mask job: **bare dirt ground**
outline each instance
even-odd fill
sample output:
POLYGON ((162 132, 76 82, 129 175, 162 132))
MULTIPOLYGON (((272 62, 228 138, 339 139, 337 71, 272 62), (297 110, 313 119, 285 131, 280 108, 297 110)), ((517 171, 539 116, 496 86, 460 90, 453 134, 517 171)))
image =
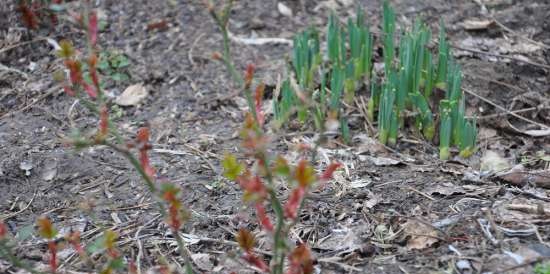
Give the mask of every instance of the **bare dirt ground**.
MULTIPOLYGON (((550 126, 550 4, 547 0, 414 1, 392 0, 400 26, 410 26, 419 15, 437 31, 439 19, 445 21, 455 57, 463 67, 468 112, 477 116, 480 129, 479 150, 472 159, 440 162, 437 146, 417 138, 410 132, 403 132, 397 147, 390 150, 371 142, 373 132, 367 132, 357 106, 351 108, 351 126, 354 143, 350 146, 334 144, 321 148, 321 155, 344 162, 346 166, 327 187, 314 193, 292 234, 294 241, 308 241, 317 260, 316 268, 325 273, 532 273, 534 265, 550 257, 550 210, 549 133, 532 136, 542 123, 550 126), (514 177, 477 176, 486 151, 496 152, 511 166, 522 163, 525 169, 514 177)), ((97 1, 108 23, 100 35, 101 50, 123 54, 131 63, 125 70, 129 78, 122 81, 107 80, 107 91, 114 99, 130 84, 142 83, 150 93, 138 106, 120 107, 115 123, 129 139, 141 125, 148 124, 152 127, 154 148, 151 159, 162 177, 182 185, 185 205, 194 214, 183 230, 197 266, 206 273, 245 272, 233 258, 238 251, 233 234, 243 225, 259 232, 255 219, 244 206, 238 186, 222 178, 220 160, 225 151, 236 151, 239 144, 236 134, 243 119, 243 98, 231 96, 235 91, 223 66, 211 58, 212 51, 221 49, 221 35, 200 1, 177 0, 171 1, 122 0, 118 1, 97 1), (148 30, 147 25, 162 21, 168 22, 166 28, 148 30)), ((175 244, 138 176, 123 158, 102 147, 76 152, 60 141, 77 127, 85 132, 95 130, 96 119, 72 98, 65 95, 50 74, 62 66, 44 36, 56 40, 67 38, 77 41, 82 34, 63 22, 56 27, 30 31, 23 28, 10 0, 2 4, 0 60, 0 215, 13 233, 33 224, 37 217, 46 214, 62 232, 70 229, 82 231, 85 243, 93 242, 104 228, 114 228, 120 235, 119 248, 130 258, 140 257, 140 267, 144 270, 158 264, 157 258, 162 254, 177 263, 182 259, 173 251, 175 244), (94 206, 94 215, 85 209, 94 206)), ((277 1, 238 1, 231 15, 230 30, 238 37, 274 37, 291 39, 293 35, 312 24, 323 30, 332 8, 343 18, 354 15, 353 1, 283 1, 294 12, 292 17, 283 16, 277 9, 277 1)), ((273 90, 278 75, 284 75, 291 47, 283 43, 252 45, 235 40, 232 44, 237 67, 241 72, 247 63, 256 63, 261 78, 273 90)), ((310 140, 313 134, 299 134, 301 130, 283 130, 273 147, 291 156, 294 144, 310 140)), ((39 263, 44 260, 44 243, 32 237, 24 242, 19 254, 22 258, 39 263)), ((381 1, 361 1, 374 32, 380 31, 381 1)), ((86 272, 70 251, 59 256, 63 267, 86 272)), ((269 238, 259 233, 260 250, 270 251, 269 238)), ((0 272, 11 273, 17 271, 5 262, 0 265, 0 272)), ((381 51, 377 42, 375 62, 381 62, 381 51)), ((281 185, 280 193, 285 196, 289 189, 281 185)))

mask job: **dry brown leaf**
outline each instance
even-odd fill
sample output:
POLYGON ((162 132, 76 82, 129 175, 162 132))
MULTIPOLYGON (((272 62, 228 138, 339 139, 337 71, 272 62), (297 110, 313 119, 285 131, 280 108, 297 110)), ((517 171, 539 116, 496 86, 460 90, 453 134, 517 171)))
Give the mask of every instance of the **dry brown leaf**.
POLYGON ((490 26, 494 24, 494 21, 492 20, 486 20, 472 19, 468 19, 463 22, 463 26, 465 30, 481 30, 488 29, 490 26))
POLYGON ((211 260, 211 256, 210 254, 202 253, 198 253, 196 254, 192 254, 191 257, 192 260, 199 269, 204 271, 211 272, 213 271, 214 266, 211 260))
POLYGON ((534 170, 530 171, 525 169, 523 165, 520 164, 515 166, 509 171, 505 173, 498 176, 501 179, 513 185, 519 186, 523 186, 527 184, 533 184, 539 187, 550 188, 550 170, 534 170))
POLYGON ((480 170, 489 173, 496 173, 505 171, 509 169, 510 165, 508 161, 495 152, 490 150, 487 150, 481 159, 480 170))
POLYGON ((277 5, 278 11, 283 15, 288 17, 292 17, 293 15, 293 13, 291 9, 283 3, 282 2, 278 2, 277 5))
POLYGON ((138 104, 144 99, 147 97, 148 93, 145 87, 141 84, 135 84, 126 88, 123 93, 118 96, 115 101, 116 104, 122 106, 134 106, 138 104))
POLYGON ((405 236, 409 237, 407 244, 407 249, 412 250, 419 250, 427 248, 439 241, 437 232, 434 228, 423 223, 411 219, 404 224, 404 230, 405 236))
POLYGON ((465 190, 459 186, 453 184, 453 183, 449 182, 446 182, 442 183, 438 183, 429 193, 432 195, 437 194, 445 196, 449 196, 455 194, 464 194, 465 190))

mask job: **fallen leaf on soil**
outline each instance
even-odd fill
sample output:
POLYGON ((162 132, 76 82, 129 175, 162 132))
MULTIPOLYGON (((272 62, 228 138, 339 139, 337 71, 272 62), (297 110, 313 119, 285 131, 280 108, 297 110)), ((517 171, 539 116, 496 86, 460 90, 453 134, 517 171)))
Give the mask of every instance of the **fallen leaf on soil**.
POLYGON ((455 194, 463 194, 466 192, 461 187, 453 184, 454 183, 449 182, 445 182, 443 183, 439 183, 429 192, 431 195, 438 194, 445 196, 449 196, 455 194))
POLYGON ((509 169, 510 165, 507 160, 502 157, 497 153, 493 151, 489 150, 487 150, 481 159, 480 170, 487 173, 496 173, 505 171, 509 169))
POLYGON ((363 209, 371 209, 383 200, 382 199, 380 196, 373 193, 369 191, 367 199, 364 200, 363 205, 363 209))
POLYGON ((367 226, 363 227, 359 226, 351 228, 347 227, 343 227, 340 229, 333 229, 331 235, 324 239, 319 241, 315 247, 319 249, 333 251, 351 251, 361 247, 362 240, 357 236, 368 227, 367 226))
POLYGON ((55 161, 46 161, 44 168, 41 175, 42 179, 46 181, 50 181, 55 178, 55 177, 57 174, 57 162, 55 161))
POLYGON ((525 169, 525 167, 521 164, 515 166, 509 171, 505 173, 498 176, 502 180, 516 186, 523 186, 527 184, 533 184, 539 187, 550 188, 550 170, 547 169, 543 170, 536 170, 530 171, 525 169))
POLYGON ((407 242, 407 249, 412 250, 418 250, 427 248, 439 241, 437 237, 438 235, 437 231, 432 227, 420 222, 411 219, 407 221, 404 225, 404 230, 405 236, 410 237, 407 242))
POLYGON ((493 273, 500 273, 506 271, 506 273, 518 274, 529 273, 533 273, 533 264, 529 264, 528 262, 532 262, 542 257, 540 253, 526 246, 522 246, 513 252, 504 250, 503 253, 505 254, 495 254, 490 256, 484 266, 487 269, 491 269, 493 273), (512 268, 519 265, 523 266, 516 268, 512 268))
POLYGON ((508 200, 495 201, 492 210, 495 219, 502 223, 506 223, 508 228, 517 230, 526 228, 524 226, 518 224, 527 223, 534 223, 542 221, 545 222, 548 220, 548 214, 550 214, 550 203, 538 200, 528 199, 522 197, 508 200))
POLYGON ((382 157, 375 157, 364 155, 359 155, 359 159, 362 161, 369 161, 373 163, 374 165, 379 166, 394 166, 402 163, 401 161, 390 158, 382 157))
POLYGON ((293 15, 293 13, 291 9, 287 6, 281 2, 278 2, 277 5, 278 11, 283 15, 288 17, 292 17, 293 15))
POLYGON ((368 179, 361 179, 349 183, 349 188, 353 189, 358 188, 362 188, 367 186, 371 184, 372 182, 372 180, 368 179))
POLYGON ((141 84, 137 84, 129 86, 125 89, 123 93, 118 96, 115 101, 116 104, 122 106, 134 106, 138 104, 144 99, 147 97, 148 93, 145 87, 141 84))
POLYGON ((484 20, 472 19, 468 19, 463 22, 463 26, 465 30, 483 30, 488 28, 489 27, 494 24, 494 21, 492 20, 484 20))
POLYGON ((467 274, 472 273, 472 266, 469 260, 465 260, 463 259, 458 261, 457 260, 456 265, 457 269, 461 272, 459 273, 467 274))
POLYGON ((497 132, 495 129, 486 127, 480 127, 478 135, 479 140, 480 139, 488 139, 497 136, 497 132))
POLYGON ((531 136, 536 137, 540 137, 549 136, 550 134, 550 128, 542 130, 528 130, 524 131, 525 134, 531 136))
POLYGON ((357 143, 356 148, 356 154, 365 154, 365 153, 373 155, 378 154, 386 153, 387 151, 385 147, 379 142, 376 139, 372 138, 365 134, 358 134, 353 137, 353 142, 357 143))
POLYGON ((198 253, 196 254, 192 254, 191 257, 192 260, 199 269, 204 271, 211 272, 212 272, 214 266, 211 260, 210 259, 211 255, 204 253, 198 253))
POLYGON ((545 207, 544 205, 540 204, 535 205, 517 204, 511 204, 506 206, 506 209, 519 211, 531 214, 540 215, 550 215, 550 208, 549 206, 545 207))

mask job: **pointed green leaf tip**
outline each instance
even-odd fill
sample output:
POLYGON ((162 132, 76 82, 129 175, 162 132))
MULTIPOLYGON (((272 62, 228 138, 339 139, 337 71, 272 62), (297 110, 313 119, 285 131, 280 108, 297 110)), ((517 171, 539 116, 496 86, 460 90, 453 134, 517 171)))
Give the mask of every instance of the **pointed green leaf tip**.
POLYGON ((223 159, 222 163, 224 170, 224 176, 230 180, 234 180, 240 175, 244 168, 242 164, 238 163, 238 162, 235 156, 231 154, 226 154, 223 159))

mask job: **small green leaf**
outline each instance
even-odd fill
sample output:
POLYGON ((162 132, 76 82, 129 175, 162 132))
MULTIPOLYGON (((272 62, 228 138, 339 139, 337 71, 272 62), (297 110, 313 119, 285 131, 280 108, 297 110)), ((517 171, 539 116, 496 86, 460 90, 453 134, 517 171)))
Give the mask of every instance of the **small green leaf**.
POLYGON ((290 168, 286 159, 281 156, 278 156, 275 161, 275 164, 273 170, 274 173, 280 176, 284 176, 285 177, 289 176, 290 172, 290 168))
POLYGON ((110 68, 109 62, 105 58, 101 58, 101 60, 98 64, 98 66, 97 64, 98 69, 102 70, 106 70, 110 68))
POLYGON ((112 74, 111 79, 118 82, 123 82, 129 80, 129 76, 127 74, 123 73, 115 72, 117 73, 112 74))
POLYGON ((31 237, 34 232, 34 225, 32 224, 19 229, 19 230, 16 235, 16 240, 19 241, 23 241, 31 237))
POLYGON ((124 262, 122 257, 119 257, 113 260, 109 263, 111 269, 117 269, 119 270, 124 268, 124 262))
POLYGON ((242 172, 244 170, 244 166, 238 162, 235 156, 231 154, 226 154, 223 159, 222 163, 224 170, 224 176, 227 178, 231 180, 235 180, 242 172))
POLYGON ((98 252, 104 249, 105 247, 105 240, 103 236, 98 238, 91 243, 86 246, 86 249, 88 253, 93 254, 98 252))

